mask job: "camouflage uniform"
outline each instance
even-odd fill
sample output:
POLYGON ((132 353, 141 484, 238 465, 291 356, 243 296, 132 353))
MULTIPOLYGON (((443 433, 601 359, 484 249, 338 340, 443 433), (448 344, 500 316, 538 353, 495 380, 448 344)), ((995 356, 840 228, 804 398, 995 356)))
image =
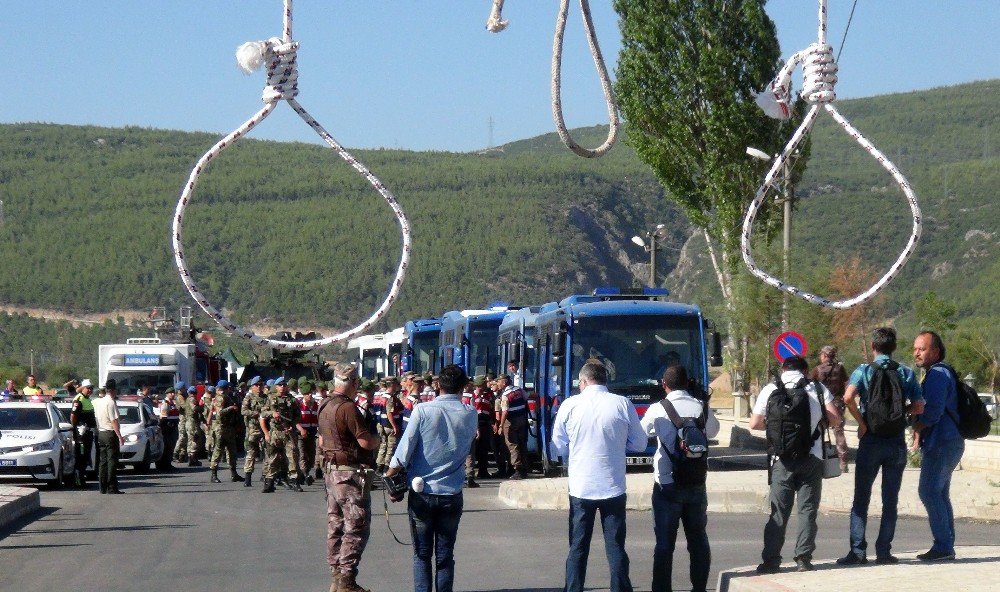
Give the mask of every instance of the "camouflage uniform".
POLYGON ((237 475, 236 466, 239 434, 238 430, 239 418, 235 399, 231 393, 218 392, 213 401, 212 424, 211 429, 214 446, 210 461, 210 467, 213 472, 213 479, 223 454, 228 455, 231 476, 233 481, 243 480, 237 475))
POLYGON ((270 440, 265 444, 266 454, 263 470, 264 478, 271 481, 283 471, 287 471, 288 483, 297 482, 299 461, 297 447, 297 433, 296 425, 299 419, 299 402, 289 394, 282 396, 278 394, 272 394, 260 413, 269 422, 270 440), (276 411, 283 417, 277 418, 272 417, 276 411))
MULTIPOLYGON (((395 451, 398 441, 398 437, 387 419, 382 425, 382 431, 380 445, 377 455, 377 466, 383 467, 387 467, 395 451)), ((402 428, 402 415, 401 417, 402 404, 396 393, 386 394, 384 414, 387 418, 391 415, 395 417, 401 434, 402 428)))
POLYGON ((185 416, 186 430, 188 439, 187 448, 189 463, 196 463, 202 448, 199 443, 204 437, 203 431, 204 411, 204 407, 198 404, 196 395, 192 393, 187 398, 185 410, 185 416))
POLYGON ((246 455, 244 466, 245 475, 249 487, 250 476, 254 470, 256 461, 261 453, 261 443, 263 439, 263 432, 259 423, 261 410, 266 402, 266 396, 262 394, 256 394, 251 390, 244 399, 241 411, 246 427, 246 437, 245 441, 246 455))
POLYGON ((180 462, 187 462, 187 452, 188 440, 186 415, 187 397, 183 392, 179 392, 176 396, 176 404, 180 412, 180 420, 178 426, 178 439, 173 451, 171 451, 174 459, 180 462))

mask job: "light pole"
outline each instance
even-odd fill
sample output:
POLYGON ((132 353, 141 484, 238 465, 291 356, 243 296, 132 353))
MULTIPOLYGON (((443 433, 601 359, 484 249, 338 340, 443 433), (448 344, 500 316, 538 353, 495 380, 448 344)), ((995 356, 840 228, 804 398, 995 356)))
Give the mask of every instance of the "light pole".
MULTIPOLYGON (((783 278, 787 282, 790 274, 790 260, 792 213, 792 207, 794 200, 794 189, 791 179, 791 158, 786 158, 783 164, 782 171, 782 194, 775 199, 783 203, 783 278)), ((787 330, 789 322, 789 293, 783 293, 781 324, 783 330, 787 330)), ((773 158, 761 150, 751 147, 746 147, 746 153, 752 157, 769 163, 773 158)))
POLYGON ((649 287, 654 288, 657 286, 656 281, 656 253, 658 249, 663 248, 657 246, 657 240, 662 240, 666 238, 667 234, 667 230, 665 224, 657 224, 653 229, 645 233, 646 240, 637 235, 632 237, 632 242, 650 253, 650 264, 649 287))

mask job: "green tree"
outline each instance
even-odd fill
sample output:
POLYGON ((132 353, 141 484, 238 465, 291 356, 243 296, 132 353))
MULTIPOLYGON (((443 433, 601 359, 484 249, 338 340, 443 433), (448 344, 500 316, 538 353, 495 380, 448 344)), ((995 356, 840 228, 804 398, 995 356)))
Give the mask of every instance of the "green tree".
MULTIPOLYGON (((742 322, 754 314, 738 307, 760 310, 767 305, 759 298, 736 297, 739 231, 743 215, 763 177, 763 164, 745 155, 749 145, 774 154, 792 129, 765 116, 754 102, 756 92, 769 82, 779 66, 780 51, 773 22, 765 12, 763 0, 615 0, 624 39, 617 72, 616 90, 628 125, 628 141, 642 161, 649 165, 667 190, 668 198, 677 203, 696 226, 702 228, 729 318, 729 347, 742 375, 747 377, 746 354, 736 350, 747 343, 749 324, 742 322)), ((764 210, 758 220, 770 232, 768 211, 764 210)), ((803 170, 806 158, 798 159, 796 172, 803 170)))
POLYGON ((944 335, 956 328, 956 323, 952 320, 957 312, 957 308, 954 302, 938 297, 934 291, 929 291, 916 303, 915 311, 919 325, 922 330, 932 330, 944 335))

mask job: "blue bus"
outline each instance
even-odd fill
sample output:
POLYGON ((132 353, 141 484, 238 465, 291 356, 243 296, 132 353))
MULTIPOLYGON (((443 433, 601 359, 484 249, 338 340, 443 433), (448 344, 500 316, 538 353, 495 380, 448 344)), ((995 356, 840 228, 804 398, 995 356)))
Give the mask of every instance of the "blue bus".
POLYGON ((439 318, 409 320, 404 327, 405 334, 401 365, 402 372, 412 371, 420 374, 438 372, 441 367, 439 355, 439 339, 442 324, 439 318))
POLYGON ((506 315, 511 309, 506 306, 496 306, 482 310, 449 311, 442 316, 439 349, 440 368, 452 364, 462 367, 469 376, 483 375, 489 372, 496 373, 501 370, 497 353, 497 343, 500 325, 506 315))
MULTIPOLYGON (((641 417, 649 406, 664 398, 660 380, 667 366, 680 364, 685 366, 697 389, 707 391, 709 365, 722 365, 721 338, 697 306, 662 301, 669 293, 664 289, 640 288, 629 290, 602 288, 589 295, 575 295, 542 307, 536 318, 536 382, 539 399, 537 442, 544 471, 548 473, 552 464, 558 460, 550 448, 552 424, 559 403, 565 398, 579 393, 578 374, 583 364, 592 357, 601 360, 608 368, 610 391, 627 397, 634 403, 641 417)), ((651 464, 655 446, 652 440, 645 453, 629 456, 629 464, 651 464)))
POLYGON ((536 319, 542 307, 532 306, 509 312, 505 315, 498 329, 497 369, 498 373, 510 374, 507 367, 511 361, 517 365, 513 382, 522 386, 527 401, 529 425, 528 452, 530 457, 537 457, 539 449, 538 400, 536 385, 537 362, 535 345, 536 319))

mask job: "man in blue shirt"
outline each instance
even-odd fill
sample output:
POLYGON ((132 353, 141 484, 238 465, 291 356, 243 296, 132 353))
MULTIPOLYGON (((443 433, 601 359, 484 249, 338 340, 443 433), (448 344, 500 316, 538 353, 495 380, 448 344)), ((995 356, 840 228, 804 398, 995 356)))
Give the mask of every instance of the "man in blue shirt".
POLYGON ((867 563, 865 533, 873 484, 880 470, 882 474, 882 513, 879 533, 875 544, 876 564, 896 564, 899 560, 890 552, 897 520, 898 497, 907 460, 904 430, 893 436, 882 436, 869 432, 866 411, 870 395, 870 387, 875 365, 881 368, 894 365, 899 378, 908 413, 915 415, 921 412, 924 404, 920 386, 912 369, 890 359, 897 346, 896 331, 890 327, 880 327, 873 330, 871 346, 876 356, 872 363, 859 365, 852 374, 844 394, 845 406, 857 422, 859 440, 856 461, 854 498, 850 518, 850 552, 836 562, 841 565, 858 565, 867 563))
POLYGON ((956 378, 952 371, 944 362, 946 351, 942 339, 937 333, 927 331, 919 334, 914 343, 914 357, 917 365, 926 372, 922 385, 926 404, 913 429, 919 433, 922 458, 918 492, 927 512, 930 526, 934 541, 930 550, 916 557, 923 561, 955 560, 955 532, 953 511, 949 492, 952 475, 964 453, 965 445, 957 424, 958 397, 956 378))
POLYGON ((408 510, 414 549, 413 566, 415 592, 452 592, 454 576, 454 548, 463 507, 462 487, 465 480, 465 461, 477 432, 478 422, 476 412, 462 403, 461 392, 468 380, 464 371, 455 364, 442 369, 439 380, 441 392, 434 400, 414 406, 407 426, 392 458, 386 476, 390 477, 407 468, 411 483, 408 510), (436 565, 436 575, 431 572, 436 565))

